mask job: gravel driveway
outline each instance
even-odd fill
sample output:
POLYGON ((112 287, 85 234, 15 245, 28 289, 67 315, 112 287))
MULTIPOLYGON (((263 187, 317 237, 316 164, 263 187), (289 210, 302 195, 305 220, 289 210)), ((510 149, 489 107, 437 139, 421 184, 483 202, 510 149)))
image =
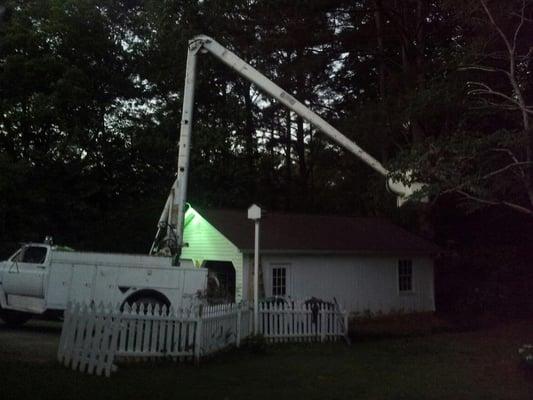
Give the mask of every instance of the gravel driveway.
POLYGON ((38 320, 31 320, 22 326, 15 328, 7 327, 0 319, 0 360, 40 362, 44 363, 49 362, 53 362, 56 358, 58 344, 61 331, 61 323, 57 322, 38 320))

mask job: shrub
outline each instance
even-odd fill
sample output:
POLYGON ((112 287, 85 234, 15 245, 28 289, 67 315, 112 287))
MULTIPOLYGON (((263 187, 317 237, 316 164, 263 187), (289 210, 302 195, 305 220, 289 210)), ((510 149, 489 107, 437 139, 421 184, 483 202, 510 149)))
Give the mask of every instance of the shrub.
POLYGON ((519 348, 518 352, 522 362, 524 365, 530 368, 533 368, 533 345, 527 344, 525 344, 519 348))
POLYGON ((261 353, 265 353, 267 348, 267 342, 265 337, 261 334, 255 334, 250 336, 243 340, 242 344, 242 348, 252 353, 256 353, 257 354, 261 353))
POLYGON ((372 314, 364 313, 350 317, 349 328, 350 336, 359 338, 366 337, 384 337, 407 336, 413 336, 424 335, 449 330, 448 324, 444 321, 438 318, 435 314, 430 312, 412 313, 406 313, 403 309, 390 314, 376 313, 372 314))

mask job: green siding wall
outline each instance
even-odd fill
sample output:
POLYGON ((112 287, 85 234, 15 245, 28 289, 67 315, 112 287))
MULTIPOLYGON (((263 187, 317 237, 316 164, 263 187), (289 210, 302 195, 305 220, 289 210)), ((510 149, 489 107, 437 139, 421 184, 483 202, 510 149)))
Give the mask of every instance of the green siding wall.
POLYGON ((229 261, 233 263, 236 275, 236 301, 241 301, 243 294, 243 256, 239 249, 197 212, 192 207, 186 212, 184 235, 184 242, 189 244, 183 248, 181 258, 185 260, 192 260, 195 265, 200 266, 203 261, 229 261))

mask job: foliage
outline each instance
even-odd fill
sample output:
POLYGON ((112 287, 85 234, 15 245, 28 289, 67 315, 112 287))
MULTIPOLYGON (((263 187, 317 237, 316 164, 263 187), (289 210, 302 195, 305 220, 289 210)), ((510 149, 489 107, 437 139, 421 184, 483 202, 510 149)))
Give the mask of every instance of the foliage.
POLYGON ((422 145, 407 147, 396 162, 403 171, 414 170, 418 173, 417 178, 429 183, 427 190, 435 197, 452 194, 468 204, 469 210, 489 206, 502 206, 533 217, 533 132, 531 128, 531 93, 532 83, 529 68, 532 54, 530 41, 533 24, 530 17, 533 7, 529 1, 511 1, 504 4, 480 0, 460 6, 453 16, 463 30, 461 50, 458 56, 458 70, 463 80, 465 114, 455 118, 458 123, 451 131, 441 135, 430 135, 422 145))
POLYGON ((436 138, 427 139, 402 151, 394 164, 396 172, 393 176, 401 180, 401 171, 414 171, 406 183, 423 182, 428 184, 420 195, 429 195, 433 200, 448 193, 459 194, 466 198, 463 204, 467 210, 471 211, 483 206, 484 199, 500 198, 502 203, 509 199, 527 204, 527 195, 523 190, 521 164, 514 162, 514 158, 524 156, 525 150, 524 138, 506 130, 500 130, 490 134, 485 134, 477 132, 458 132, 452 135, 436 138))
POLYGON ((349 330, 351 336, 357 340, 363 339, 368 340, 379 338, 406 337, 412 337, 426 335, 451 329, 451 325, 433 313, 413 313, 400 310, 384 314, 378 313, 373 315, 364 313, 361 315, 351 315, 349 330))
POLYGON ((524 344, 519 348, 518 352, 523 364, 529 367, 533 367, 533 345, 528 344, 524 344))

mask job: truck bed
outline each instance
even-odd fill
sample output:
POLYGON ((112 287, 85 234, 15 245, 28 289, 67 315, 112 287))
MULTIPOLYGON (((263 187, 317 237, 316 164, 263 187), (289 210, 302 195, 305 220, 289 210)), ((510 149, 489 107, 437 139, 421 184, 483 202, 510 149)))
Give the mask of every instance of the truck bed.
POLYGON ((57 251, 57 250, 52 253, 51 264, 58 264, 95 265, 118 266, 141 267, 172 267, 172 259, 169 257, 164 257, 130 254, 109 253, 87 252, 65 251, 57 251))

